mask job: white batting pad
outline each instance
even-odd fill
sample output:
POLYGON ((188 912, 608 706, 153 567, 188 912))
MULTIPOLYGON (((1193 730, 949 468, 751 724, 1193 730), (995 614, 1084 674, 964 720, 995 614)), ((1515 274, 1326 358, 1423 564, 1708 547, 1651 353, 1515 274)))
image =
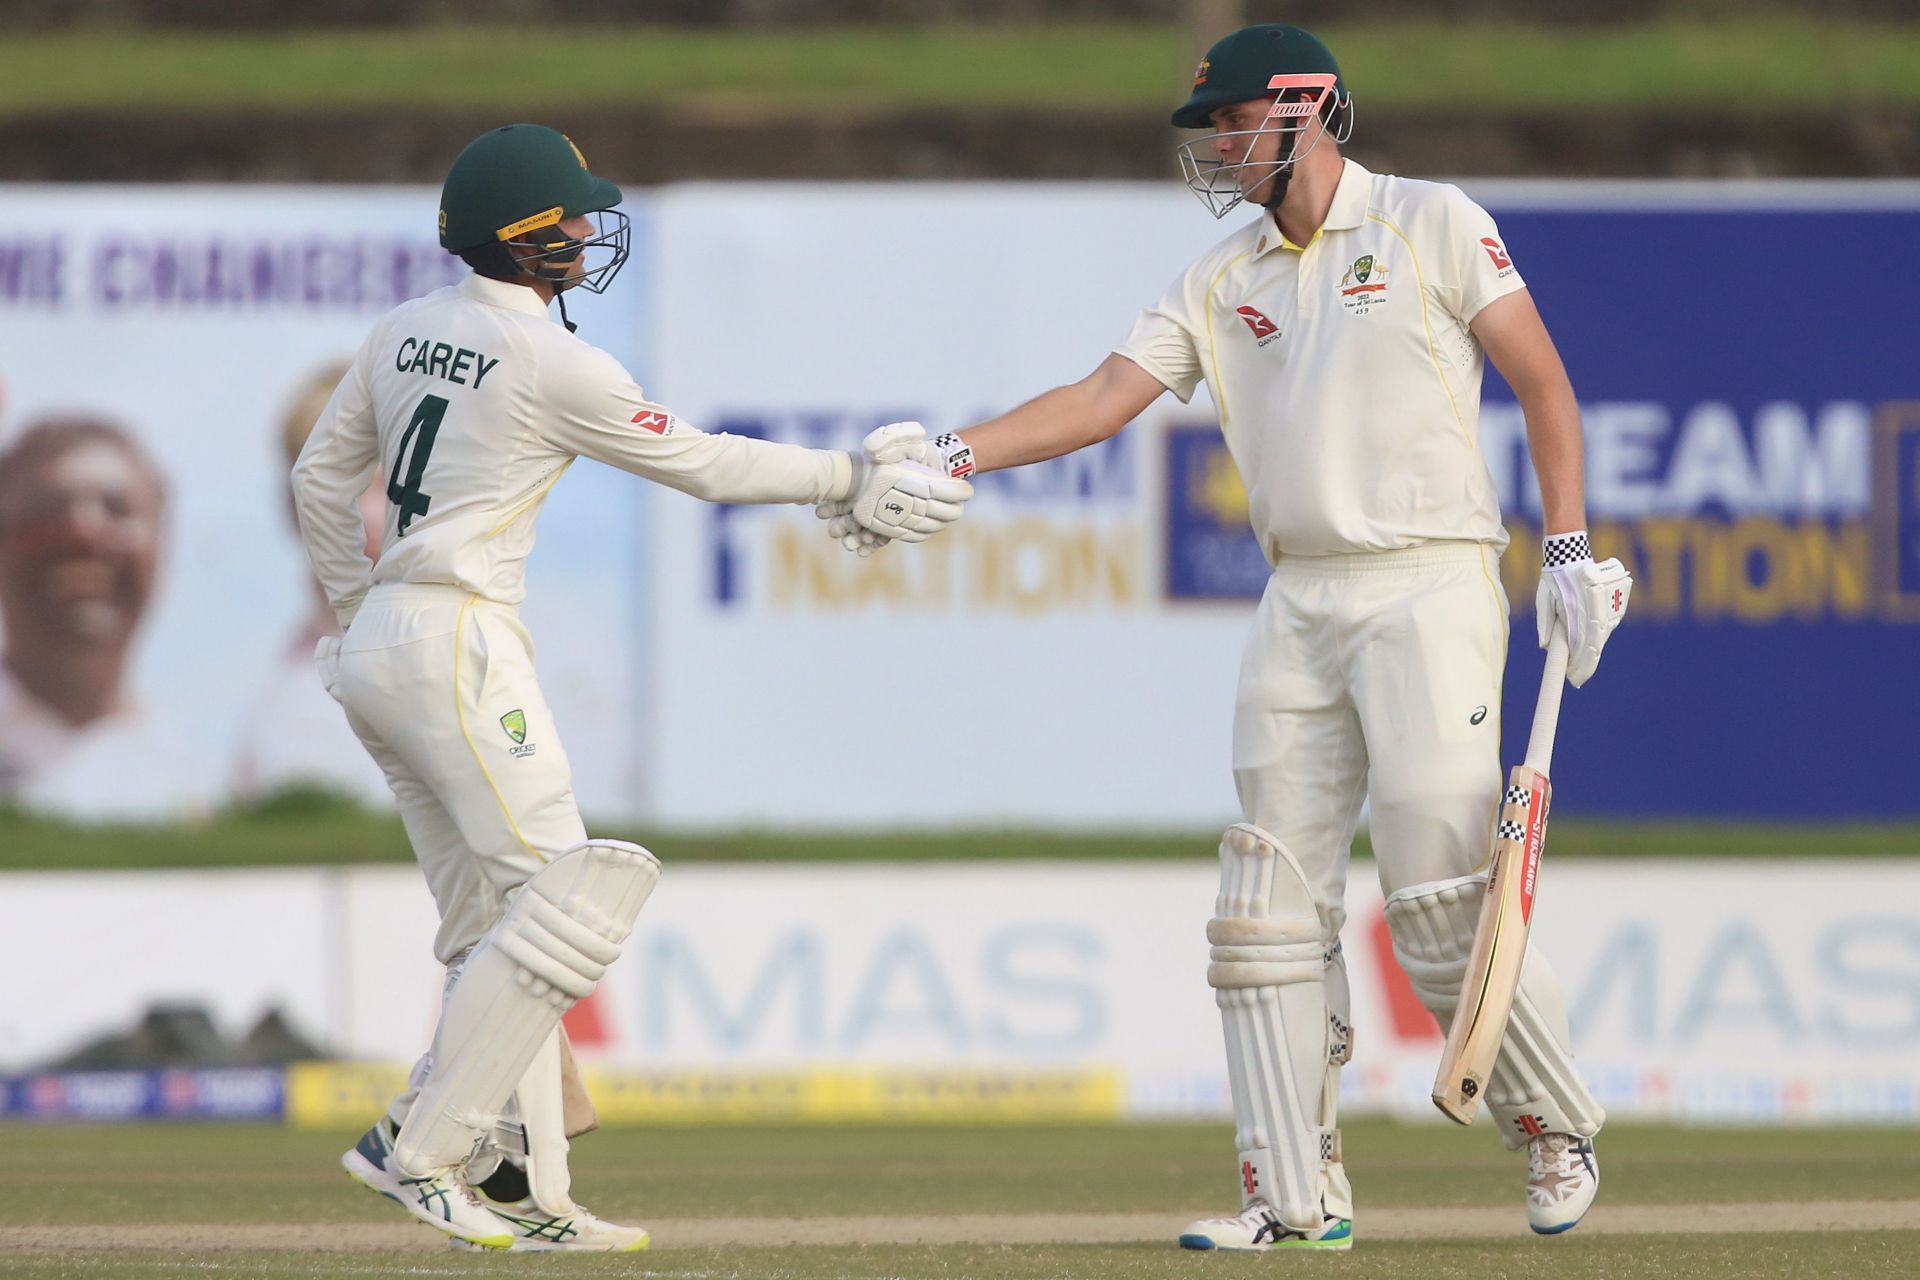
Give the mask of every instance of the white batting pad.
POLYGON ((1272 835, 1245 823, 1226 831, 1220 847, 1222 887, 1206 934, 1212 946, 1208 977, 1222 1015, 1241 1166, 1243 1204, 1263 1198, 1289 1227, 1317 1232, 1323 1225, 1321 1168, 1330 1142, 1319 1121, 1329 1058, 1328 1012, 1324 980, 1328 944, 1307 884, 1291 854, 1272 835))
POLYGON ((1484 873, 1410 886, 1393 893, 1384 904, 1395 956, 1420 1001, 1447 1027, 1456 1006, 1472 950, 1486 886, 1484 873))
POLYGON ((477 947, 447 1000, 432 1048, 433 1070, 395 1142, 395 1161, 413 1177, 466 1163, 568 1008, 590 992, 618 952, 661 872, 658 861, 645 848, 619 841, 592 840, 567 851, 546 864, 513 895, 503 916, 477 947))
POLYGON ((1556 974, 1538 951, 1529 946, 1500 1053, 1488 1083, 1485 1105, 1498 1122, 1502 1139, 1510 1148, 1523 1147, 1531 1136, 1543 1132, 1566 1132, 1589 1138, 1599 1130, 1605 1119, 1604 1110, 1593 1096, 1575 1066, 1564 996, 1556 974))
POLYGON ((540 1046, 513 1093, 513 1103, 524 1126, 526 1166, 531 1197, 543 1211, 560 1217, 576 1211, 570 1195, 569 1144, 565 1131, 560 1028, 556 1027, 540 1046))
POLYGON ((1322 1131, 1326 1158, 1323 1163, 1321 1193, 1325 1213, 1335 1217, 1351 1219, 1353 1215, 1351 1187, 1345 1171, 1338 1127, 1338 1110, 1341 1068, 1352 1058, 1351 998, 1343 951, 1337 940, 1331 951, 1323 980, 1328 1018, 1328 1053, 1320 1100, 1319 1124, 1322 1131))
MULTIPOLYGON (((1565 1007, 1557 977, 1535 948, 1529 945, 1505 1036, 1487 1091, 1486 1104, 1499 1123, 1502 1140, 1511 1148, 1522 1147, 1534 1132, 1570 1132, 1590 1137, 1605 1118, 1574 1065, 1565 1007)), ((1457 1007, 1485 893, 1485 875, 1478 874, 1404 888, 1390 896, 1385 907, 1395 955, 1417 996, 1446 1028, 1457 1007)))

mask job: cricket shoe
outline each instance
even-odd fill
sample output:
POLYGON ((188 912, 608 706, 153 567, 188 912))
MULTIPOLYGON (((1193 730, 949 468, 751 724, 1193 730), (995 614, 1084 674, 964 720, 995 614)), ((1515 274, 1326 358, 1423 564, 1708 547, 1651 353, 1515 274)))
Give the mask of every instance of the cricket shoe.
POLYGON ((1301 1232, 1286 1226, 1275 1211, 1263 1201, 1256 1200, 1235 1217, 1202 1220, 1189 1224, 1179 1237, 1179 1245, 1185 1249, 1235 1251, 1305 1250, 1320 1251, 1346 1251, 1352 1247, 1352 1220, 1328 1216, 1319 1230, 1311 1233, 1301 1232))
POLYGON ((342 1166, 356 1182, 396 1202, 415 1217, 456 1240, 481 1248, 504 1251, 514 1245, 516 1239, 508 1224, 489 1210, 457 1170, 444 1170, 425 1178, 410 1177, 394 1161, 390 1122, 382 1118, 341 1159, 342 1166))
POLYGON ((1529 1143, 1529 1175, 1526 1193, 1528 1220, 1534 1233, 1555 1234, 1569 1230, 1579 1223, 1595 1199, 1599 1181, 1597 1161, 1592 1140, 1565 1133, 1546 1133, 1533 1137, 1529 1143))
MULTIPOLYGON (((530 1198, 508 1204, 496 1203, 483 1197, 482 1201, 502 1224, 512 1232, 511 1252, 636 1252, 649 1248, 651 1235, 644 1228, 624 1226, 608 1222, 579 1207, 564 1215, 552 1215, 539 1208, 530 1198)), ((456 1237, 449 1240, 455 1248, 472 1248, 471 1244, 456 1237)))

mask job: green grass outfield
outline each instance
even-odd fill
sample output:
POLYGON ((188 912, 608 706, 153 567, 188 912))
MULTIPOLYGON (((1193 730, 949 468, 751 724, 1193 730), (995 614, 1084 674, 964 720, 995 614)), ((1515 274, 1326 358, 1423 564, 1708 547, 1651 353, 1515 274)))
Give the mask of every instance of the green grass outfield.
MULTIPOLYGON (((371 812, 325 794, 294 792, 205 820, 155 825, 77 825, 0 807, 0 871, 330 865, 412 861, 399 818, 371 812)), ((720 834, 685 832, 594 823, 595 833, 642 842, 671 861, 855 861, 1212 857, 1219 831, 1065 833, 1025 830, 836 833, 749 831, 720 834)), ((1554 822, 1548 844, 1553 857, 1701 857, 1920 856, 1920 823, 1796 824, 1583 821, 1571 818, 1554 822)), ((1363 832, 1354 851, 1363 856, 1371 851, 1363 832)))
MULTIPOLYGON (((237 34, 103 30, 8 34, 0 43, 0 116, 81 108, 144 109, 401 107, 484 108, 493 115, 649 102, 765 110, 829 106, 1062 106, 1161 110, 1182 90, 1192 58, 1184 31, 1169 25, 1086 24, 1043 27, 876 27, 749 30, 559 27, 538 34, 474 24, 421 29, 237 34)), ((1512 24, 1389 22, 1323 28, 1364 111, 1371 107, 1543 110, 1610 105, 1626 108, 1686 106, 1741 110, 1825 109, 1853 102, 1920 103, 1920 26, 1776 16, 1587 28, 1543 28, 1512 24)))
POLYGON ((1353 1254, 1289 1261, 1179 1252, 1172 1239, 1188 1217, 1238 1206, 1226 1125, 1051 1128, 722 1128, 606 1131, 576 1142, 575 1192, 601 1214, 651 1226, 656 1247, 639 1257, 485 1257, 446 1250, 429 1230, 347 1181, 334 1161, 354 1135, 247 1126, 0 1127, 0 1182, 11 1208, 0 1234, 0 1275, 12 1277, 325 1277, 513 1275, 882 1279, 1264 1276, 1311 1266, 1317 1273, 1421 1280, 1531 1278, 1910 1276, 1920 1250, 1919 1145, 1906 1130, 1683 1130, 1617 1127, 1602 1136, 1603 1201, 1580 1230, 1554 1240, 1531 1237, 1522 1226, 1523 1161, 1499 1148, 1490 1131, 1363 1122, 1344 1131, 1358 1203, 1353 1254))

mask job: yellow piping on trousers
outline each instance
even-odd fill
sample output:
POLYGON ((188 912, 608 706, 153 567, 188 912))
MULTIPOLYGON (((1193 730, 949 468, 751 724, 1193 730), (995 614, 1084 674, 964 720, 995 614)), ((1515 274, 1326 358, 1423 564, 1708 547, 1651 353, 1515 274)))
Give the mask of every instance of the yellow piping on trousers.
POLYGON ((457 722, 476 764, 501 810, 514 837, 528 853, 543 864, 549 860, 527 841, 502 793, 495 782, 485 764, 477 744, 468 729, 461 686, 461 648, 466 624, 471 607, 479 597, 473 594, 463 603, 456 624, 454 640, 453 688, 457 722))

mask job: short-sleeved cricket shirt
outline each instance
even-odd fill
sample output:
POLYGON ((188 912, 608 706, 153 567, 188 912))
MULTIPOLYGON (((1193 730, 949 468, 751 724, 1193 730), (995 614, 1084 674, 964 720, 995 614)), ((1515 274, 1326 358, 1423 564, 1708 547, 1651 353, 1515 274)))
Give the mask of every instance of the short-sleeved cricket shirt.
POLYGON ((1287 242, 1269 213, 1213 248, 1178 279, 1159 303, 1143 312, 1119 352, 1155 376, 1185 402, 1204 379, 1218 407, 1224 436, 1248 490, 1251 522, 1269 558, 1399 549, 1441 540, 1506 544, 1493 484, 1477 443, 1484 354, 1468 326, 1486 304, 1524 287, 1491 216, 1453 186, 1372 173, 1347 159, 1325 224, 1304 247, 1287 242))

